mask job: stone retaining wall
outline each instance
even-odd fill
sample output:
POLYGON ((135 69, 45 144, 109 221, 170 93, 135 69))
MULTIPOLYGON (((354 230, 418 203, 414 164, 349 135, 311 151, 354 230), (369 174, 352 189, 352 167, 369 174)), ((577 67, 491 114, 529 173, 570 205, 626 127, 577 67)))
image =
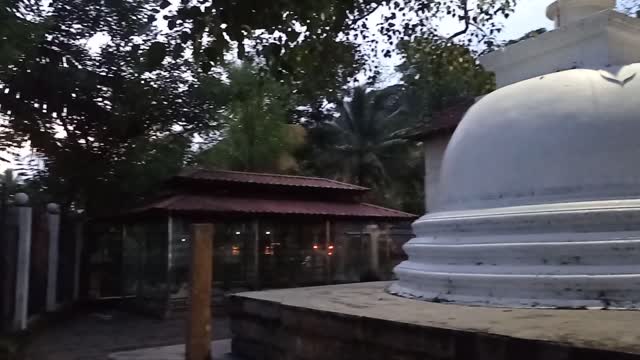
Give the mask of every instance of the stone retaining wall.
POLYGON ((504 359, 539 360, 640 359, 640 356, 619 352, 582 348, 554 342, 517 338, 474 331, 448 329, 444 323, 442 327, 418 325, 287 305, 278 302, 245 297, 240 294, 231 297, 230 307, 233 354, 242 358, 268 360, 274 359, 301 360, 331 359, 406 360, 428 359, 449 360, 500 360, 504 359))

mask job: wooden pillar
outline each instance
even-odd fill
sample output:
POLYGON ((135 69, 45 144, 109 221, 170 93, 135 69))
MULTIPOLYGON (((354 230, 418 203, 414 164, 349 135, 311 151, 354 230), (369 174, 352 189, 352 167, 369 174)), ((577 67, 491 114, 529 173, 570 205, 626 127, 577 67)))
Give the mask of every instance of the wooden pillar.
POLYGON ((330 248, 330 246, 335 246, 332 244, 331 233, 331 224, 330 220, 325 220, 325 240, 326 260, 325 265, 326 263, 326 280, 327 284, 331 283, 332 274, 331 273, 332 257, 334 253, 335 248, 330 248))
POLYGON ((253 285, 255 289, 259 289, 261 285, 260 270, 260 241, 259 226, 259 222, 257 219, 253 221, 253 236, 254 234, 253 243, 253 259, 252 257, 254 272, 253 285))
POLYGON ((190 287, 190 295, 186 349, 186 360, 206 360, 210 358, 211 327, 211 300, 213 249, 214 226, 211 224, 194 224, 192 232, 190 287))
POLYGON ((171 306, 171 285, 174 281, 173 276, 173 234, 174 220, 170 212, 167 219, 167 256, 166 279, 167 283, 166 292, 166 304, 165 315, 172 311, 171 306))
MULTIPOLYGON (((74 224, 75 228, 74 236, 75 244, 74 248, 75 252, 74 259, 74 276, 73 297, 73 301, 77 301, 80 296, 80 276, 82 269, 82 259, 84 234, 83 227, 85 222, 79 222, 74 224)), ((123 240, 126 234, 123 229, 123 240)))

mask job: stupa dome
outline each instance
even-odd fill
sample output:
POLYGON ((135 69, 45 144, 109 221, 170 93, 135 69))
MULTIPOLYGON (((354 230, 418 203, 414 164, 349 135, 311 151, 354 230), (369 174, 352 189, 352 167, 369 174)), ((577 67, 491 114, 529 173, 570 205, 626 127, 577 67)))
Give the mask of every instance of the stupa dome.
POLYGON ((640 77, 640 63, 619 67, 610 67, 599 70, 575 69, 540 76, 501 88, 485 96, 470 109, 459 125, 446 150, 442 166, 440 210, 459 210, 573 201, 640 198, 640 77))
POLYGON ((388 290, 399 295, 427 300, 491 306, 640 308, 640 152, 640 64, 594 70, 578 69, 554 73, 522 81, 499 89, 478 101, 465 116, 453 135, 444 156, 441 182, 442 196, 436 209, 413 224, 416 237, 403 246, 409 258, 394 269, 398 279, 388 290))

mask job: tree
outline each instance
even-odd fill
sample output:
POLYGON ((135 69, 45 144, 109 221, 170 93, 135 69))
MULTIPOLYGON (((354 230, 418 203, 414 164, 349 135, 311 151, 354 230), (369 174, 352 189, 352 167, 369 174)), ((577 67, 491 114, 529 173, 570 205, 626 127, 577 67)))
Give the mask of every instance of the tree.
POLYGON ((177 139, 170 134, 188 132, 213 122, 209 117, 210 109, 194 95, 196 84, 186 76, 192 65, 182 59, 163 59, 160 64, 151 64, 156 34, 153 30, 149 30, 149 17, 155 17, 151 2, 113 2, 91 1, 79 6, 76 1, 63 0, 52 3, 46 18, 39 23, 44 29, 42 36, 34 42, 31 50, 20 54, 12 65, 0 68, 0 84, 5 89, 0 95, 0 108, 8 123, 8 129, 1 134, 28 140, 32 148, 42 156, 37 163, 35 179, 47 189, 65 206, 78 206, 86 209, 89 214, 109 207, 109 201, 118 202, 122 197, 107 190, 118 190, 110 182, 127 177, 118 172, 132 167, 122 166, 123 162, 142 164, 136 151, 140 146, 152 146, 157 139, 177 139), (94 54, 82 44, 99 32, 109 37, 109 42, 94 54), (101 204, 97 199, 108 200, 101 204))
POLYGON ((349 98, 339 104, 337 110, 338 115, 334 121, 324 124, 311 132, 311 140, 316 146, 315 155, 311 164, 319 173, 345 181, 368 187, 382 187, 388 182, 391 168, 395 168, 398 161, 402 161, 406 155, 406 141, 395 135, 407 125, 399 116, 399 108, 397 102, 401 88, 396 86, 378 90, 368 90, 364 87, 356 87, 349 98))
POLYGON ((471 98, 489 93, 495 89, 495 80, 493 74, 484 70, 468 47, 431 37, 416 39, 410 42, 401 42, 398 47, 405 60, 398 66, 398 70, 402 75, 402 81, 405 85, 405 101, 409 109, 407 113, 416 118, 416 121, 428 121, 432 114, 454 104, 462 99, 471 98))
MULTIPOLYGON (((255 2, 217 1, 209 3, 183 1, 174 9, 169 1, 98 1, 62 0, 51 2, 43 12, 38 0, 4 0, 0 16, 4 22, 0 35, 17 41, 1 43, 11 49, 0 61, 0 111, 8 127, 0 130, 0 145, 28 141, 45 163, 36 176, 66 206, 85 207, 90 214, 105 207, 92 199, 117 200, 117 193, 107 197, 101 189, 119 189, 109 186, 114 179, 126 179, 131 167, 123 164, 138 164, 136 146, 159 146, 155 141, 186 139, 195 131, 216 129, 216 116, 232 113, 216 111, 227 99, 201 97, 203 73, 212 78, 212 67, 223 64, 223 58, 233 51, 242 59, 256 58, 260 75, 287 87, 295 97, 303 116, 313 120, 327 115, 319 110, 338 99, 347 81, 366 66, 367 47, 376 43, 363 19, 382 6, 391 9, 382 29, 384 34, 394 38, 408 38, 422 32, 434 32, 430 20, 440 15, 459 16, 466 28, 458 35, 475 32, 477 28, 492 29, 496 16, 509 14, 512 1, 498 0, 471 6, 466 0, 431 1, 409 0, 401 2, 388 0, 272 1, 255 2), (89 51, 86 44, 98 37, 107 39, 105 46, 89 51), (162 11, 168 30, 155 26, 162 11)), ((261 159, 245 157, 246 168, 257 167, 261 159)), ((232 128, 228 125, 229 138, 241 139, 232 128)), ((289 106, 283 119, 288 119, 295 107, 289 106)))
MULTIPOLYGON (((388 39, 409 38, 427 33, 434 33, 433 20, 441 16, 452 16, 462 21, 462 28, 449 38, 453 39, 466 34, 484 37, 499 30, 498 16, 508 16, 513 10, 515 0, 498 0, 482 2, 471 2, 467 0, 436 0, 432 1, 414 0, 332 0, 319 2, 310 0, 269 0, 260 2, 244 3, 229 1, 219 1, 205 4, 184 1, 168 18, 169 28, 182 33, 181 41, 193 44, 194 55, 201 60, 217 62, 231 46, 235 46, 239 58, 243 58, 246 52, 246 40, 251 39, 258 51, 269 57, 276 58, 307 40, 312 42, 333 39, 340 41, 349 40, 344 35, 354 35, 371 42, 377 42, 370 34, 364 19, 377 10, 386 8, 387 12, 378 28, 388 39)), ((165 0, 161 6, 167 8, 171 7, 171 2, 165 0)), ((315 64, 323 64, 324 58, 314 59, 315 64)))
POLYGON ((232 66, 229 71, 229 83, 214 91, 213 97, 221 97, 214 92, 224 92, 223 98, 230 100, 221 110, 221 117, 224 124, 221 134, 215 134, 214 143, 197 155, 195 162, 201 165, 244 171, 266 171, 277 172, 295 170, 296 164, 291 162, 291 153, 299 142, 299 136, 293 136, 292 129, 287 123, 287 115, 291 100, 287 88, 267 75, 258 73, 256 69, 247 62, 239 66, 232 66))
POLYGON ((163 5, 168 11, 168 26, 177 36, 178 41, 166 45, 179 49, 191 47, 195 61, 206 71, 220 62, 229 51, 235 51, 238 58, 257 57, 263 60, 260 64, 268 69, 275 78, 286 82, 293 93, 306 100, 307 110, 303 115, 312 120, 324 117, 321 110, 323 102, 335 103, 339 101, 345 86, 354 75, 366 69, 373 80, 378 72, 377 63, 369 58, 377 53, 377 45, 382 41, 392 43, 402 39, 407 40, 424 35, 439 36, 434 20, 445 16, 460 19, 461 29, 447 38, 449 42, 464 36, 471 42, 489 42, 500 29, 500 18, 510 16, 516 0, 499 0, 472 2, 465 0, 329 0, 325 1, 299 0, 271 0, 246 3, 226 0, 206 3, 184 1, 174 10, 170 1, 163 1, 163 5), (370 28, 366 19, 377 10, 383 16, 377 28, 383 35, 383 40, 370 28))
POLYGON ((10 66, 21 54, 28 50, 29 46, 33 43, 34 39, 39 35, 39 27, 33 22, 28 20, 26 15, 28 14, 33 18, 38 18, 40 15, 39 1, 0 0, 0 33, 0 67, 10 66))

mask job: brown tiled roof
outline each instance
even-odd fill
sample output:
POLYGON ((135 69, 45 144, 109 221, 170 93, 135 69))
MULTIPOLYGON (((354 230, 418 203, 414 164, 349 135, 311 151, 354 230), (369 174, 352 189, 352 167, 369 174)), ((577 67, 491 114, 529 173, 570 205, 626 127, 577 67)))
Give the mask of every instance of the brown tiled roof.
POLYGON ((423 141, 433 136, 446 132, 450 133, 454 131, 470 107, 474 104, 475 100, 471 98, 467 99, 463 99, 453 105, 448 107, 441 111, 435 112, 430 119, 423 123, 407 131, 407 132, 403 137, 407 139, 423 141))
POLYGON ((184 178, 218 182, 228 182, 258 184, 286 186, 332 189, 337 189, 363 191, 369 190, 368 188, 324 178, 308 177, 276 174, 243 172, 220 170, 216 170, 197 168, 189 168, 182 171, 176 178, 184 178))
POLYGON ((348 202, 338 202, 303 200, 246 198, 187 194, 178 194, 134 210, 133 213, 139 213, 156 210, 168 210, 180 212, 199 212, 235 214, 272 214, 307 215, 370 218, 380 218, 410 220, 418 217, 415 215, 366 203, 348 202))

